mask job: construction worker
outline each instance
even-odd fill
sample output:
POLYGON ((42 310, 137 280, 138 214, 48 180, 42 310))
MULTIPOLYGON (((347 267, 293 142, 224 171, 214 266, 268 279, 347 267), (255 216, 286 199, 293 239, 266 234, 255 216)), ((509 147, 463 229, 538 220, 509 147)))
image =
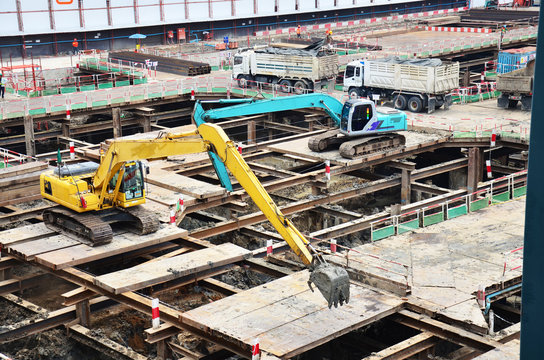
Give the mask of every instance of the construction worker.
POLYGON ((74 55, 77 55, 79 50, 78 47, 79 46, 77 38, 74 38, 73 42, 72 43, 72 48, 74 52, 74 55))
POLYGON ((301 27, 302 26, 298 25, 296 30, 297 38, 301 38, 301 27))
POLYGON ((328 47, 332 47, 332 30, 328 29, 326 33, 327 34, 326 39, 326 44, 330 46, 328 47))
POLYGON ((0 73, 0 95, 2 99, 4 99, 5 89, 5 88, 7 84, 7 78, 0 73))

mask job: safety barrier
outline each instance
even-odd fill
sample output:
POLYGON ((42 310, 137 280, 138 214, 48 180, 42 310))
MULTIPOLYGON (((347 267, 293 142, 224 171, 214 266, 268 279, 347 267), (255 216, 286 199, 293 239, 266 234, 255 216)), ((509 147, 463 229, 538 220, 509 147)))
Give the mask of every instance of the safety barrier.
MULTIPOLYGON (((0 103, 0 120, 33 115, 48 114, 70 110, 84 109, 102 107, 119 103, 126 103, 142 101, 171 96, 177 96, 192 93, 209 93, 238 94, 246 96, 254 96, 261 95, 266 98, 291 95, 310 92, 310 90, 275 84, 261 83, 253 81, 247 81, 241 86, 234 80, 227 76, 208 77, 202 76, 190 78, 153 82, 145 84, 106 88, 92 91, 77 92, 46 96, 35 98, 7 101, 0 103)), ((321 83, 317 83, 314 92, 323 92, 340 98, 345 94, 335 94, 332 87, 321 87, 321 83)))
POLYGON ((0 165, 0 169, 6 169, 10 167, 16 166, 30 161, 37 161, 37 158, 23 154, 4 148, 0 148, 0 154, 2 158, 0 165))
POLYGON ((501 94, 496 89, 496 82, 482 82, 480 83, 476 83, 470 87, 456 89, 452 94, 452 99, 453 103, 461 103, 461 104, 481 101, 496 97, 501 94))
MULTIPOLYGON (((336 22, 331 23, 301 26, 301 30, 304 34, 310 31, 316 31, 334 28, 340 28, 357 26, 362 25, 373 25, 383 23, 391 24, 392 23, 403 23, 407 19, 425 17, 430 17, 452 13, 456 13, 460 11, 464 11, 469 10, 467 6, 462 8, 444 9, 425 12, 413 13, 374 18, 370 18, 350 21, 336 22)), ((288 28, 281 28, 273 30, 259 31, 255 32, 253 36, 264 36, 288 34, 297 32, 295 27, 290 27, 288 28)))
POLYGON ((371 241, 377 241, 394 235, 398 235, 410 231, 429 226, 463 215, 474 212, 492 205, 518 198, 526 194, 527 170, 492 180, 487 188, 437 204, 425 207, 421 209, 398 215, 393 215, 385 219, 377 221, 371 223, 371 241))
POLYGON ((474 33, 492 33, 494 29, 486 28, 482 28, 460 27, 446 27, 424 26, 420 26, 422 27, 417 27, 426 31, 447 32, 453 32, 474 33))

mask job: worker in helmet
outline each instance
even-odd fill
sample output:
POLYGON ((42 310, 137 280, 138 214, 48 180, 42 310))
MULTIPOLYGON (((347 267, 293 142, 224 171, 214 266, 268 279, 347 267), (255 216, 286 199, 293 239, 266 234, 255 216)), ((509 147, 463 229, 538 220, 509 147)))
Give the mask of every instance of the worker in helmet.
POLYGON ((332 47, 332 30, 328 29, 326 33, 327 33, 326 40, 326 44, 330 46, 328 47, 332 47))
POLYGON ((297 38, 301 38, 301 27, 302 26, 298 25, 296 30, 297 38))
POLYGON ((72 49, 74 53, 74 55, 77 55, 79 50, 78 48, 79 44, 77 38, 74 38, 74 39, 72 43, 72 49))

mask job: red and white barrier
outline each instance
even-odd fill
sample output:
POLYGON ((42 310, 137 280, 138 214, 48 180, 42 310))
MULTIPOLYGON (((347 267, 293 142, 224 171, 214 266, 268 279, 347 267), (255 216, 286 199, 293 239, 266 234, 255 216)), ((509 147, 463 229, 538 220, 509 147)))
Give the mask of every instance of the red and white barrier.
POLYGON ((181 214, 184 210, 184 198, 181 194, 178 200, 177 207, 177 212, 181 212, 181 214))
POLYGON ((485 290, 485 286, 481 284, 478 287, 477 296, 477 300, 480 307, 485 307, 485 297, 486 295, 485 290))
POLYGON ((481 28, 459 27, 439 27, 431 26, 433 27, 427 26, 418 27, 416 28, 420 28, 426 30, 424 31, 446 32, 451 32, 472 33, 492 33, 493 31, 492 29, 486 28, 481 28))
POLYGON ((66 119, 69 120, 70 120, 71 116, 71 111, 72 110, 68 109, 66 111, 66 119))
MULTIPOLYGON (((467 6, 462 8, 444 9, 426 12, 414 13, 382 17, 339 22, 305 26, 301 27, 301 32, 306 32, 309 30, 321 30, 333 28, 351 27, 352 26, 379 23, 403 22, 406 19, 413 18, 428 17, 469 10, 467 6)), ((256 36, 263 36, 288 34, 297 31, 292 27, 290 28, 283 28, 272 30, 258 31, 253 34, 256 36)))
POLYGON ((271 240, 267 240, 266 245, 266 252, 267 256, 272 255, 273 251, 273 241, 271 240))
POLYGON ((159 300, 158 298, 154 298, 153 300, 152 298, 152 328, 154 329, 158 329, 160 326, 159 304, 159 300))
POLYGON ((237 147, 237 149, 240 155, 242 155, 243 150, 241 144, 238 144, 237 147))
POLYGON ((69 143, 70 159, 73 160, 75 159, 75 149, 74 142, 70 141, 69 143))
POLYGON ((488 178, 492 178, 491 161, 492 160, 486 160, 486 164, 487 176, 488 178))
POLYGON ((330 160, 326 160, 325 163, 325 175, 327 179, 327 181, 330 181, 331 176, 330 175, 330 160))
POLYGON ((336 253, 337 249, 337 241, 336 239, 332 239, 330 245, 331 254, 332 253, 336 253))
POLYGON ((195 100, 195 91, 192 87, 191 92, 191 100, 195 100))
POLYGON ((171 224, 175 224, 176 220, 176 215, 174 209, 171 209, 170 212, 170 218, 169 223, 171 224))
POLYGON ((260 360, 260 354, 259 339, 255 339, 252 345, 252 355, 251 360, 260 360))
POLYGON ((490 147, 492 147, 496 146, 496 129, 492 129, 492 131, 490 143, 490 147))

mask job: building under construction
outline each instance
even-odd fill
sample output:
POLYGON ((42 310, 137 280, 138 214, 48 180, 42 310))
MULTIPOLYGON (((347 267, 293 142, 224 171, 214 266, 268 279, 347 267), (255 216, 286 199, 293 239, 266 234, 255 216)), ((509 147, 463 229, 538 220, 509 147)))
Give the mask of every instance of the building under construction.
POLYGON ((519 358, 519 346, 524 218, 531 113, 516 106, 498 109, 495 87, 497 52, 509 48, 531 57, 526 47, 536 44, 537 11, 531 9, 484 11, 449 4, 409 2, 363 6, 355 2, 246 2, 130 1, 43 1, 38 9, 18 0, 9 0, 0 11, 10 35, 0 40, 2 75, 7 78, 5 99, 0 104, 0 319, 0 357, 9 359, 502 359, 519 358), (391 57, 459 62, 459 87, 452 91, 452 107, 423 112, 397 111, 386 98, 352 99, 342 87, 344 70, 353 60, 391 57), (302 106, 311 95, 300 95, 297 87, 231 77, 237 48, 303 48, 324 37, 325 30, 334 29, 328 49, 338 57, 338 76, 312 91, 325 105, 302 106), (331 104, 358 103, 387 116, 405 113, 405 127, 395 132, 404 143, 347 156, 338 147, 316 152, 310 142, 338 128, 331 104), (349 278, 349 303, 341 289, 338 307, 322 292, 316 275, 323 263, 349 278), (96 213, 111 214, 99 235, 96 213), (168 31, 183 27, 187 38, 169 37, 168 31), (152 226, 141 220, 145 212, 158 221, 152 226), (61 54, 72 50, 73 37, 80 41, 75 55, 61 54), (143 39, 128 39, 132 33, 149 34, 143 39), (262 102, 264 111, 244 110, 262 102), (298 104, 275 110, 275 104, 298 104))

